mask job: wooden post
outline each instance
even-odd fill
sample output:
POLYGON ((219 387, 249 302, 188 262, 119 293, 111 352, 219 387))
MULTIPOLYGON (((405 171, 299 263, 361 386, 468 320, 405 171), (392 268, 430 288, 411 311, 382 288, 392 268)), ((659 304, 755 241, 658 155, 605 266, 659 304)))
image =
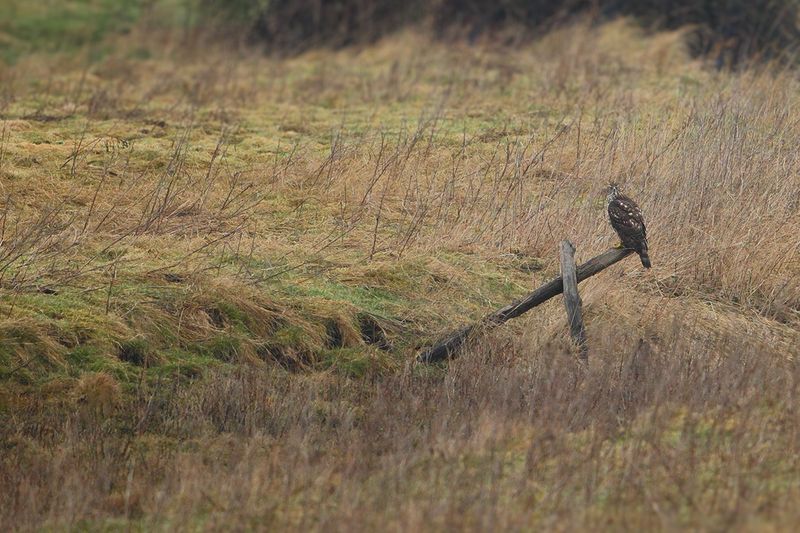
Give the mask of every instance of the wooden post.
MULTIPOLYGON (((417 358, 417 362, 431 363, 454 357, 467 341, 482 331, 496 327, 511 319, 519 316, 562 292, 563 288, 563 282, 561 277, 557 277, 529 294, 522 299, 512 303, 486 316, 476 323, 465 326, 449 334, 434 346, 419 354, 417 358)), ((613 248, 577 267, 576 279, 578 283, 596 274, 632 254, 633 250, 618 248, 613 248)))
POLYGON ((561 275, 563 283, 564 302, 572 338, 579 348, 579 356, 584 361, 588 361, 588 350, 585 329, 582 317, 582 302, 579 295, 575 260, 574 256, 575 247, 569 240, 561 241, 560 250, 561 275))

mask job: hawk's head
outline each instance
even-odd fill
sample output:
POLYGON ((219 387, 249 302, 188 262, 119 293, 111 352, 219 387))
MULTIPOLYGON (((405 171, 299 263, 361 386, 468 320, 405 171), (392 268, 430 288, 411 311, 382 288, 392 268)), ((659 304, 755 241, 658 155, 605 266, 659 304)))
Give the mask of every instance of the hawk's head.
POLYGON ((621 194, 619 187, 617 183, 612 183, 606 188, 607 197, 607 201, 610 202, 617 198, 621 194))

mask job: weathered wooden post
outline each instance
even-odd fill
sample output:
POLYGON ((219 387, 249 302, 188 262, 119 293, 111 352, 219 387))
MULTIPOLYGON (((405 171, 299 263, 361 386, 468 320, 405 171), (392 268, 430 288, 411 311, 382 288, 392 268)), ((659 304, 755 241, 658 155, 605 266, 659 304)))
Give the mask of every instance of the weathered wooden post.
MULTIPOLYGON (((454 357, 462 348, 467 341, 484 331, 498 326, 513 318, 517 317, 564 291, 562 277, 557 277, 530 293, 525 297, 487 315, 476 323, 465 326, 447 335, 434 346, 424 351, 417 356, 417 362, 432 363, 454 357)), ((578 283, 598 273, 632 254, 633 250, 618 248, 613 248, 577 267, 576 277, 578 283)))
POLYGON ((571 336, 579 349, 579 356, 584 361, 588 361, 588 347, 586 341, 586 334, 582 316, 582 303, 578 291, 577 270, 574 256, 575 252, 575 247, 569 240, 561 241, 560 250, 561 275, 563 282, 563 288, 564 300, 571 336))

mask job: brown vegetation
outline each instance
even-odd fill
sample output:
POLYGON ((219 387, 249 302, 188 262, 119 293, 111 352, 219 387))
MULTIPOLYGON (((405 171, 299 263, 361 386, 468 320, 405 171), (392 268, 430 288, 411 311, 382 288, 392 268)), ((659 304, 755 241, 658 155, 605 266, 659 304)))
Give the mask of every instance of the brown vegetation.
POLYGON ((549 30, 580 19, 602 23, 628 16, 649 30, 685 29, 687 46, 693 55, 709 59, 717 67, 737 68, 755 61, 796 61, 800 36, 800 5, 794 0, 531 0, 408 0, 404 2, 389 0, 274 0, 267 2, 252 0, 200 0, 201 21, 220 33, 231 32, 267 45, 271 51, 296 52, 321 46, 340 46, 373 42, 404 27, 427 27, 439 38, 486 42, 502 40, 507 44, 528 42, 549 30))
POLYGON ((0 239, 0 429, 0 527, 26 529, 356 529, 676 528, 787 528, 798 520, 798 347, 800 339, 800 123, 795 116, 800 93, 794 72, 769 70, 712 74, 688 59, 680 33, 644 37, 629 24, 561 29, 522 49, 449 47, 406 33, 367 49, 314 53, 282 60, 204 49, 198 57, 159 41, 168 51, 154 59, 113 56, 90 67, 35 56, 0 71, 0 239), (522 294, 557 272, 557 244, 569 237, 581 261, 615 243, 603 209, 602 188, 613 178, 640 204, 647 219, 653 269, 644 273, 634 261, 623 262, 581 285, 591 365, 576 363, 560 301, 500 329, 447 369, 412 365, 419 345, 522 294))
POLYGON ((187 530, 274 529, 514 529, 536 527, 563 530, 586 529, 599 523, 613 529, 695 527, 713 529, 772 527, 785 530, 797 521, 798 372, 795 364, 781 364, 763 340, 742 344, 739 337, 723 334, 712 340, 680 319, 653 340, 636 339, 625 326, 606 324, 602 335, 593 330, 596 360, 588 372, 558 348, 531 350, 537 337, 500 338, 452 364, 446 375, 409 370, 356 381, 333 374, 290 378, 280 371, 245 368, 214 374, 187 390, 142 389, 117 418, 72 416, 22 425, 4 439, 4 524, 27 529, 45 525, 82 528, 94 524, 187 530))

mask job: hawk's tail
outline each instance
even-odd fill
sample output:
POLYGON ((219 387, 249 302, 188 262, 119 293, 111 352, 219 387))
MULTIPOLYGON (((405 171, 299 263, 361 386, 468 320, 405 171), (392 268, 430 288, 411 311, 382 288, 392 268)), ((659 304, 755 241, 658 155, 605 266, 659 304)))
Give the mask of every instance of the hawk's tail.
POLYGON ((645 268, 651 268, 651 264, 648 252, 647 244, 643 242, 643 245, 639 251, 638 251, 642 264, 645 268))

